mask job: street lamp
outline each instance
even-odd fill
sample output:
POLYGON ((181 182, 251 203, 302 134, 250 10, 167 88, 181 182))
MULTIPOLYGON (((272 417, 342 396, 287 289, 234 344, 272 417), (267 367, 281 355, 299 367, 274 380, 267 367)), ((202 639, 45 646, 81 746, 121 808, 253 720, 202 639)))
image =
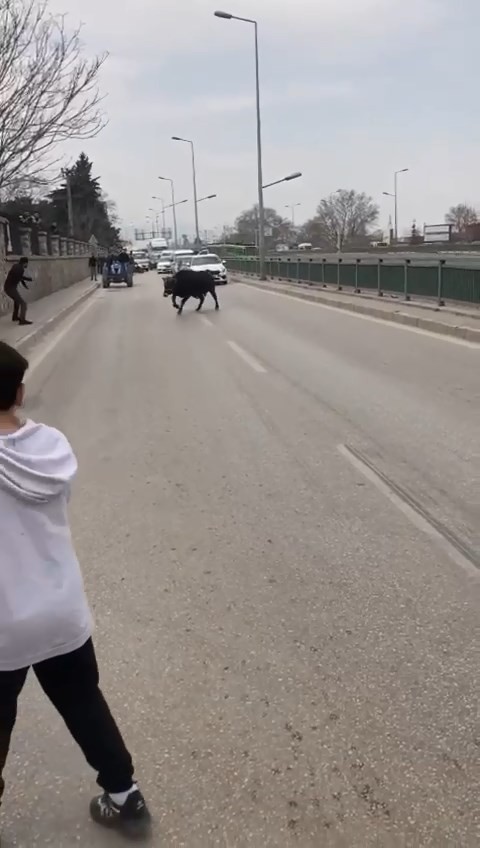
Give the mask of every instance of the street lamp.
MULTIPOLYGON (((171 187, 171 195, 172 201, 171 205, 166 208, 172 208, 173 219, 174 229, 174 250, 176 251, 178 248, 178 241, 177 228, 176 213, 175 208, 177 204, 175 202, 174 183, 172 179, 159 176, 158 179, 169 182, 171 187)), ((185 200, 181 202, 186 202, 185 200)))
POLYGON ((173 204, 170 204, 165 207, 165 210, 176 207, 177 206, 185 203, 188 202, 188 199, 185 199, 181 201, 177 201, 173 204))
POLYGON ((263 189, 285 182, 297 179, 303 176, 301 172, 295 172, 281 179, 274 181, 263 186, 263 189))
POLYGON ((213 199, 217 197, 217 195, 215 194, 210 194, 212 195, 205 196, 197 200, 197 203, 199 203, 203 201, 213 199))
POLYGON ((295 208, 299 207, 301 204, 299 201, 298 203, 292 204, 286 204, 285 207, 291 210, 292 225, 294 228, 295 224, 295 208))
POLYGON ((156 232, 157 237, 159 234, 159 215, 158 210, 157 210, 153 208, 149 208, 149 211, 154 213, 155 214, 156 232))
POLYGON ((165 214, 165 206, 164 199, 160 197, 156 196, 152 196, 152 199, 160 201, 162 205, 162 228, 163 226, 162 233, 163 237, 165 238, 166 229, 165 214))
POLYGON ((262 151, 261 136, 260 82, 259 73, 258 27, 257 20, 240 17, 224 11, 217 11, 213 14, 219 18, 227 20, 235 20, 248 23, 254 25, 255 66, 256 86, 256 112, 257 134, 257 171, 258 193, 259 221, 259 262, 260 280, 266 280, 265 267, 265 220, 263 196, 262 151))
POLYGON ((198 213, 198 205, 197 194, 196 177, 195 156, 194 145, 193 141, 177 136, 172 136, 172 140, 189 144, 191 148, 192 167, 193 179, 194 212, 195 216, 195 222, 196 242, 198 246, 200 243, 199 228, 198 213))
POLYGON ((394 172, 394 193, 387 192, 383 192, 384 196, 394 197, 394 232, 395 242, 399 241, 398 240, 398 175, 409 171, 409 168, 404 168, 394 172))

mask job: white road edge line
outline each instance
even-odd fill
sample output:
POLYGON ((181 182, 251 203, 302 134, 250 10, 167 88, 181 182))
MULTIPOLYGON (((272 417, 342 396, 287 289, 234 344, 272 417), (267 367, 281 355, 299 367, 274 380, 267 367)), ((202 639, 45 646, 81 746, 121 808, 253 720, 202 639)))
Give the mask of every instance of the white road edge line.
POLYGON ((207 326, 211 328, 214 326, 211 320, 209 319, 205 316, 200 316, 201 319, 203 323, 207 326))
POLYGON ((239 345, 235 341, 228 340, 227 343, 232 350, 249 365, 252 369, 258 373, 266 373, 266 369, 252 356, 247 352, 239 345))
MULTIPOLYGON (((41 348, 37 356, 34 356, 30 361, 30 365, 27 374, 27 379, 31 377, 36 370, 72 329, 74 326, 85 314, 92 306, 96 299, 93 295, 88 300, 83 307, 76 311, 71 319, 62 327, 60 331, 55 334, 52 339, 41 348)), ((38 345, 42 345, 41 340, 38 345)))
POLYGON ((466 571, 472 577, 480 580, 480 572, 461 552, 426 519, 391 489, 373 470, 350 451, 346 444, 338 444, 337 449, 342 456, 386 497, 414 526, 426 535, 440 547, 452 561, 466 571))
POLYGON ((472 342, 458 337, 446 335, 439 333, 385 319, 340 308, 329 304, 313 301, 283 292, 279 292, 242 282, 234 283, 250 290, 253 289, 268 294, 292 300, 298 303, 323 309, 331 310, 344 315, 365 320, 394 328, 394 329, 408 331, 435 339, 438 341, 445 341, 479 351, 480 347, 476 342, 472 342))

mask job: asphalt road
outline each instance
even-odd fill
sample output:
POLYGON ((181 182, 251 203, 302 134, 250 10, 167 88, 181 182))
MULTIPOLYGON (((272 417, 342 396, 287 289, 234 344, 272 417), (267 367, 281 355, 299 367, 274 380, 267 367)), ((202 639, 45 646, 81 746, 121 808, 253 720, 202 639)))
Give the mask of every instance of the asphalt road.
MULTIPOLYGON (((156 818, 153 846, 241 848, 476 848, 480 844, 479 609, 479 463, 480 348, 238 285, 219 290, 222 311, 196 315, 190 303, 180 319, 161 295, 161 279, 154 274, 137 277, 135 288, 101 291, 33 351, 28 412, 64 429, 77 450, 81 470, 72 501, 73 530, 97 624, 96 640, 105 691, 135 755, 138 778, 156 818)), ((96 848, 118 844, 115 837, 97 830, 85 815, 95 781, 54 712, 32 681, 24 693, 7 777, 2 848, 42 846, 96 848)))

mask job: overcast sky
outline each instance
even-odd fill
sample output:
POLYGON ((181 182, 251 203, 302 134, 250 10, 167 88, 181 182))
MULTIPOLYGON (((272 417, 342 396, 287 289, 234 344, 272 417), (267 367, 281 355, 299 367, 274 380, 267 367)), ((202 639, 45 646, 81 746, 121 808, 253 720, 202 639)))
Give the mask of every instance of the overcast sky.
MULTIPOLYGON (((143 224, 154 195, 169 198, 169 185, 157 180, 159 174, 175 178, 177 199, 192 198, 189 147, 169 140, 175 134, 192 138, 196 145, 199 195, 218 193, 218 199, 200 204, 201 229, 220 227, 256 201, 256 170, 253 29, 250 25, 214 18, 213 11, 219 8, 259 20, 265 182, 300 169, 303 179, 267 190, 264 202, 288 216, 287 203, 299 203, 297 221, 311 217, 320 198, 341 187, 369 192, 381 205, 381 225, 386 226, 392 203, 381 191, 393 189, 393 170, 408 167, 411 171, 400 176, 400 231, 410 226, 413 218, 420 224, 442 222, 448 206, 463 201, 480 204, 479 167, 480 133, 478 73, 480 3, 475 0, 297 0, 124 0, 122 6, 111 0, 55 0, 55 8, 68 12, 73 22, 84 21, 84 40, 88 51, 110 51, 100 79, 110 123, 97 139, 83 144, 107 193, 116 201, 123 224, 143 224)), ((190 203, 179 210, 179 231, 193 233, 193 208, 190 203)))

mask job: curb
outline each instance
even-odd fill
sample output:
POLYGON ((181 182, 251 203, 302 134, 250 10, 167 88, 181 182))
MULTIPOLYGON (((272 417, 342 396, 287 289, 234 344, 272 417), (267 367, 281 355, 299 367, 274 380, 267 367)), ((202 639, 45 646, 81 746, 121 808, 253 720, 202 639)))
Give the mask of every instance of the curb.
POLYGON ((319 303, 349 312, 371 316, 386 322, 390 322, 410 326, 440 335, 453 336, 480 345, 480 329, 456 325, 445 324, 430 318, 416 317, 405 312, 397 311, 385 311, 363 303, 348 303, 343 300, 323 297, 318 293, 311 293, 293 288, 276 284, 272 285, 265 284, 259 281, 237 277, 237 281, 268 291, 278 291, 300 299, 319 303))
POLYGON ((82 304, 86 300, 96 292, 100 285, 96 284, 84 292, 71 303, 66 306, 54 315, 44 323, 40 325, 16 344, 16 349, 23 354, 41 339, 45 335, 52 330, 59 323, 82 304))

